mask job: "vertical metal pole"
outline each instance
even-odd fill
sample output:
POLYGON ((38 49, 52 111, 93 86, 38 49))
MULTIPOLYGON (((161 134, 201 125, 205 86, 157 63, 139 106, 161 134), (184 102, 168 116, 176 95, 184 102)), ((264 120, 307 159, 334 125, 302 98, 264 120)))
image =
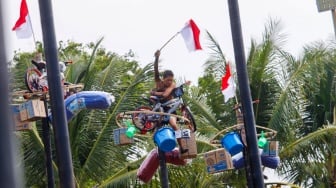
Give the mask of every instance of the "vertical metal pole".
POLYGON ((43 141, 45 153, 45 160, 47 174, 48 184, 48 188, 54 188, 55 186, 54 176, 52 162, 52 155, 51 144, 50 131, 50 127, 48 117, 48 109, 47 105, 48 105, 46 96, 43 97, 47 117, 42 119, 42 129, 43 141))
POLYGON ((248 155, 248 160, 250 168, 245 170, 248 170, 247 175, 253 176, 247 180, 252 182, 248 182, 248 186, 250 187, 260 188, 264 187, 263 175, 262 173, 260 156, 258 150, 257 142, 256 129, 251 97, 248 77, 246 63, 244 48, 241 25, 239 9, 238 0, 228 0, 231 29, 235 58, 237 73, 238 83, 239 87, 242 106, 242 109, 246 134, 247 149, 248 155))
POLYGON ((254 187, 253 182, 254 181, 251 173, 252 172, 251 169, 248 151, 247 144, 243 150, 243 156, 245 163, 245 172, 246 176, 247 184, 249 188, 254 187))
POLYGON ((161 150, 158 147, 159 157, 160 170, 161 186, 163 188, 169 188, 168 172, 167 169, 166 163, 165 152, 161 150))
POLYGON ((57 162, 59 171, 60 187, 63 188, 74 188, 75 186, 74 177, 71 154, 69 136, 66 116, 65 113, 64 97, 63 90, 61 83, 60 72, 59 64, 57 54, 57 46, 55 34, 54 25, 52 6, 51 0, 39 0, 39 5, 44 46, 47 65, 47 70, 49 91, 50 97, 52 117, 52 122, 54 130, 57 162))
POLYGON ((336 11, 334 7, 332 10, 331 8, 331 11, 333 23, 335 36, 336 38, 336 11))
POLYGON ((0 187, 11 187, 15 188, 22 187, 22 179, 17 175, 18 171, 15 167, 15 156, 16 150, 14 142, 13 130, 14 124, 13 126, 12 114, 9 110, 9 103, 10 99, 9 94, 9 82, 8 65, 8 61, 6 53, 6 45, 4 28, 6 28, 4 22, 6 16, 4 13, 5 8, 3 6, 5 1, 0 1, 0 90, 3 94, 0 98, 0 112, 1 116, 0 121, 0 180, 0 187))

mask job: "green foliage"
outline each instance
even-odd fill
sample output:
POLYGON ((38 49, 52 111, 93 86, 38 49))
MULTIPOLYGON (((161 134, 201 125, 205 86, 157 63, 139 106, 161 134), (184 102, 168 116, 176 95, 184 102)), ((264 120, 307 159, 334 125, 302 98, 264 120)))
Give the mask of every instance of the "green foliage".
POLYGON ((281 90, 279 83, 278 77, 279 63, 276 57, 278 57, 281 50, 277 42, 281 40, 283 36, 280 33, 280 26, 279 22, 274 21, 270 21, 268 25, 265 29, 263 36, 263 41, 259 44, 253 41, 252 42, 247 62, 247 66, 249 77, 251 90, 252 100, 260 100, 260 102, 254 105, 254 110, 256 122, 257 125, 265 126, 267 127, 271 118, 273 114, 274 106, 278 101, 281 90))
MULTIPOLYGON (((129 56, 119 56, 104 49, 99 47, 101 40, 95 45, 84 45, 70 41, 66 43, 60 42, 59 52, 61 60, 71 60, 74 62, 68 69, 66 75, 66 80, 75 83, 83 83, 86 90, 99 90, 112 93, 115 97, 116 101, 108 110, 84 110, 69 122, 69 131, 76 182, 80 187, 88 187, 96 185, 125 167, 129 165, 128 161, 142 157, 138 154, 139 149, 129 146, 123 147, 115 146, 113 142, 113 131, 117 126, 114 120, 116 114, 122 111, 133 110, 138 104, 137 102, 141 95, 150 89, 146 83, 152 80, 152 63, 143 68, 139 67, 138 63, 125 58, 129 56)), ((18 133, 18 137, 22 140, 22 154, 24 158, 24 165, 26 180, 26 186, 46 187, 47 183, 45 168, 44 163, 40 162, 44 160, 43 146, 41 132, 41 125, 37 124, 36 129, 30 131, 18 133)), ((12 70, 14 84, 22 83, 24 72, 28 66, 21 66, 25 63, 29 65, 34 53, 22 53, 18 52, 14 58, 14 64, 12 70)), ((137 142, 140 146, 144 144, 146 139, 140 138, 136 138, 137 142)), ((54 164, 54 168, 57 177, 57 165, 54 164)), ((21 88, 15 87, 15 90, 23 90, 25 86, 21 88)), ((134 171, 137 167, 132 167, 134 171)))
POLYGON ((34 54, 33 53, 23 52, 15 52, 14 57, 10 65, 10 66, 9 70, 11 74, 11 82, 10 80, 11 86, 11 90, 14 91, 26 90, 25 79, 24 80, 25 73, 28 67, 32 67, 31 61, 34 56, 34 54))
MULTIPOLYGON (((302 57, 296 58, 281 49, 284 37, 280 30, 280 22, 271 20, 266 24, 261 43, 252 40, 247 60, 247 67, 252 99, 260 99, 259 103, 254 105, 255 124, 277 130, 277 139, 280 143, 281 166, 277 170, 288 179, 304 187, 330 187, 331 183, 336 181, 335 168, 336 160, 334 156, 336 145, 334 140, 335 130, 335 69, 336 65, 335 42, 326 43, 318 42, 305 46, 302 57)), ((140 183, 136 176, 136 172, 147 153, 155 146, 150 136, 134 136, 136 145, 116 146, 113 141, 113 130, 119 127, 114 120, 118 113, 132 110, 145 103, 139 99, 153 87, 153 63, 141 68, 134 58, 132 50, 121 56, 101 47, 102 38, 95 42, 84 44, 71 41, 59 42, 59 59, 63 61, 72 60, 73 64, 68 67, 66 74, 66 80, 72 83, 84 83, 84 90, 110 92, 115 98, 115 102, 107 110, 83 110, 69 122, 69 132, 73 165, 77 187, 160 187, 159 173, 156 173, 152 181, 147 184, 140 183)), ((185 166, 168 165, 170 183, 172 187, 244 187, 246 183, 245 170, 233 170, 215 174, 206 174, 203 156, 204 153, 217 147, 209 142, 223 136, 223 130, 237 123, 233 108, 235 103, 239 103, 239 90, 237 90, 237 99, 225 103, 220 89, 222 77, 225 73, 226 58, 219 44, 208 31, 210 56, 205 65, 205 73, 198 81, 198 86, 187 87, 183 98, 190 108, 196 121, 198 130, 196 135, 198 156, 185 166)), ((45 187, 47 183, 44 161, 44 148, 42 140, 42 129, 39 121, 32 131, 16 133, 21 142, 21 155, 27 187, 45 187)), ((34 53, 16 52, 8 70, 12 73, 11 84, 12 91, 26 90, 23 77, 25 70, 30 66, 34 53)), ((57 178, 58 170, 55 156, 53 154, 53 169, 57 178)), ((43 52, 42 44, 38 43, 37 51, 43 52)))
POLYGON ((326 45, 320 42, 305 46, 303 57, 296 61, 292 60, 295 58, 286 58, 293 61, 289 61, 288 73, 290 80, 288 87, 293 93, 288 96, 293 96, 293 103, 297 108, 297 126, 293 127, 297 138, 293 139, 291 143, 283 148, 281 155, 283 159, 283 165, 281 165, 280 172, 286 175, 292 181, 305 187, 330 187, 335 180, 335 160, 334 155, 336 146, 333 138, 335 134, 334 125, 335 124, 333 111, 335 108, 335 83, 334 79, 335 71, 335 59, 334 52, 335 46, 331 43, 326 45), (325 126, 326 124, 332 126, 325 126))
POLYGON ((214 37, 207 31, 209 42, 208 47, 211 51, 211 55, 209 59, 205 63, 205 72, 204 76, 200 77, 198 80, 199 94, 205 100, 205 104, 208 105, 211 110, 214 114, 217 123, 212 125, 219 130, 226 127, 231 126, 236 122, 235 114, 233 110, 234 101, 230 100, 228 104, 224 104, 224 97, 221 92, 221 78, 225 73, 225 69, 226 59, 224 54, 222 51, 220 46, 214 37), (216 126, 218 124, 221 126, 216 126))

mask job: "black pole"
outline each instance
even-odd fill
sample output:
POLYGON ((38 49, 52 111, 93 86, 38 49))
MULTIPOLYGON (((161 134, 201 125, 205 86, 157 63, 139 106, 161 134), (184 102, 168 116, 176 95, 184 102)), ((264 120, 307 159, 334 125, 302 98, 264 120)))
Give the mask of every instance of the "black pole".
MULTIPOLYGON (((53 188, 55 187, 54 172, 53 174, 52 157, 51 142, 50 133, 50 127, 48 118, 44 118, 42 120, 42 129, 43 141, 45 153, 45 160, 47 176, 48 184, 48 188, 53 188)), ((43 99, 44 100, 45 108, 47 117, 48 117, 48 106, 47 100, 45 95, 43 99)))
POLYGON ((0 180, 0 187, 12 187, 14 188, 23 187, 21 178, 17 175, 18 171, 15 167, 15 153, 17 152, 15 147, 13 134, 14 128, 12 117, 12 113, 10 113, 9 108, 9 103, 10 99, 9 94, 9 82, 8 65, 8 61, 6 53, 6 47, 7 47, 4 34, 4 28, 6 28, 3 21, 5 17, 8 18, 4 13, 4 1, 0 1, 0 90, 2 94, 0 98, 0 112, 1 116, 0 121, 0 180))
POLYGON ((60 71, 58 59, 57 54, 57 46, 54 27, 54 23, 51 0, 39 0, 40 13, 44 47, 47 65, 48 84, 50 97, 52 118, 52 123, 54 131, 55 137, 56 154, 59 173, 60 185, 61 188, 74 188, 75 186, 74 177, 71 154, 69 136, 67 122, 65 112, 63 89, 61 84, 60 71))
POLYGON ((245 146, 245 148, 243 150, 243 155, 245 163, 245 170, 247 182, 248 187, 254 187, 253 185, 253 181, 254 181, 252 177, 252 174, 249 157, 248 150, 247 146, 245 146))
POLYGON ((169 184, 168 175, 167 167, 166 163, 165 152, 161 150, 158 147, 159 157, 160 171, 161 187, 164 188, 169 188, 169 184))
POLYGON ((256 129, 251 97, 245 56, 241 25, 239 9, 238 0, 228 0, 232 37, 234 50, 237 73, 238 83, 239 87, 242 106, 242 110, 244 119, 244 124, 246 133, 247 151, 249 169, 247 169, 248 187, 262 188, 264 185, 263 176, 261 166, 261 162, 257 142, 256 129))

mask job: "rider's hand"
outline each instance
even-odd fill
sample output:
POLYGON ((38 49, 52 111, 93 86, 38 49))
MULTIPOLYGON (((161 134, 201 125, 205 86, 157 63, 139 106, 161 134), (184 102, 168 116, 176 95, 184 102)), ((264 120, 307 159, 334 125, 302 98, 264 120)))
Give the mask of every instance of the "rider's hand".
POLYGON ((154 55, 156 57, 154 58, 159 58, 160 54, 160 50, 157 50, 154 55))

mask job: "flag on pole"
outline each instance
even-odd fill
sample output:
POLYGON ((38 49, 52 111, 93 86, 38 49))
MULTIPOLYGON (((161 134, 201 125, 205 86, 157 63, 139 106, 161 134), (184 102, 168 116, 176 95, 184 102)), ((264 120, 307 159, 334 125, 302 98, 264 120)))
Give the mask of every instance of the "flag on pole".
POLYGON ((22 38, 27 38, 31 37, 33 33, 30 22, 29 17, 28 6, 27 8, 26 0, 22 0, 21 2, 20 11, 20 16, 16 22, 13 28, 12 29, 13 31, 17 31, 16 32, 17 37, 21 39, 22 38))
POLYGON ((222 86, 221 91, 222 89, 222 94, 224 95, 224 99, 225 103, 231 98, 235 96, 235 85, 234 80, 231 74, 229 63, 227 63, 226 66, 226 71, 225 76, 222 77, 222 86))
POLYGON ((186 24, 184 27, 180 32, 182 36, 189 51, 192 51, 201 50, 202 48, 200 44, 199 35, 200 35, 200 31, 198 27, 192 19, 190 19, 186 24))

